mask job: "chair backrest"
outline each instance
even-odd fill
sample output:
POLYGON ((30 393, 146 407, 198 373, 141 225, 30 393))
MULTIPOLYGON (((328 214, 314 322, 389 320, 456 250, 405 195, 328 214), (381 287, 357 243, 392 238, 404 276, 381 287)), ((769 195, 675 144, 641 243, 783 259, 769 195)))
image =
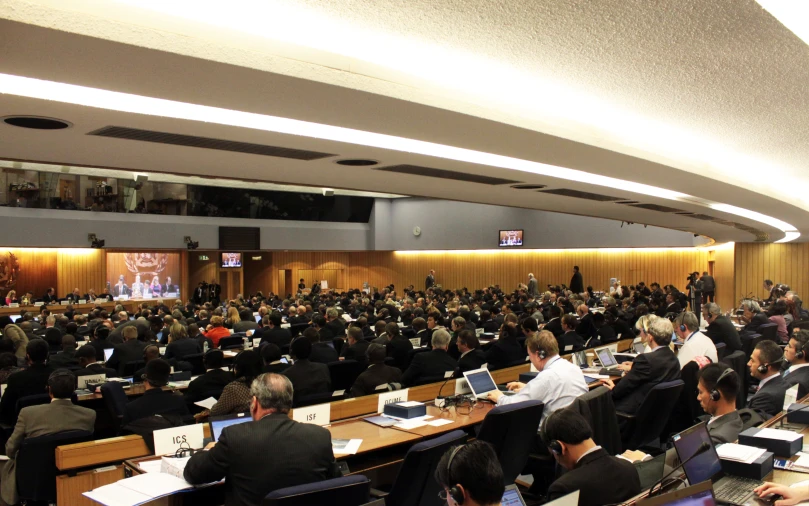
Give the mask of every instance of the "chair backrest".
POLYGON ((684 382, 684 386, 674 407, 671 414, 668 419, 666 425, 665 434, 671 434, 678 433, 694 425, 696 418, 704 413, 697 399, 698 391, 698 382, 699 366, 697 362, 691 361, 684 366, 681 370, 681 378, 684 382))
MULTIPOLYGON (((134 376, 137 371, 145 366, 145 361, 141 359, 142 360, 136 360, 127 362, 124 366, 123 371, 123 377, 130 377, 134 376)), ((140 381, 140 378, 135 378, 136 381, 140 381)))
POLYGON ((586 404, 588 414, 587 418, 591 423, 594 441, 605 449, 609 454, 614 455, 621 453, 621 437, 615 408, 611 392, 607 387, 601 386, 590 390, 576 399, 571 407, 578 403, 586 404))
POLYGON ((426 348, 415 348, 408 351, 407 359, 406 360, 405 369, 412 363, 413 357, 418 354, 427 352, 431 351, 429 347, 424 347, 426 348))
POLYGON ((55 462, 55 450, 57 446, 79 443, 89 441, 94 437, 92 432, 75 430, 62 432, 50 435, 36 437, 23 440, 16 458, 16 477, 18 493, 22 500, 56 502, 56 476, 58 471, 55 462))
POLYGON ((415 444, 407 452, 398 474, 386 499, 386 506, 426 506, 438 504, 437 497, 440 487, 433 477, 439 460, 449 447, 466 442, 467 434, 461 430, 456 430, 436 438, 415 444))
POLYGON ((275 490, 266 496, 260 506, 330 506, 339 504, 341 506, 360 506, 370 501, 370 480, 362 475, 353 475, 275 490))
POLYGON ((749 371, 746 366, 747 361, 747 357, 742 350, 738 350, 727 355, 722 361, 728 364, 739 375, 740 381, 740 388, 737 396, 737 400, 736 404, 738 410, 745 406, 747 396, 747 392, 749 384, 749 371))
POLYGON ((205 373, 204 360, 203 361, 204 353, 199 353, 197 354, 185 355, 183 360, 191 364, 192 368, 191 372, 193 377, 194 376, 200 375, 205 373))
POLYGON ((23 408, 36 405, 47 404, 51 401, 49 394, 36 394, 22 397, 17 400, 15 408, 16 414, 16 418, 18 417, 20 412, 23 408))
POLYGON ((754 410, 749 408, 745 408, 737 410, 740 417, 743 423, 743 431, 753 427, 757 427, 766 421, 763 417, 754 410))
POLYGON ((776 342, 780 342, 777 336, 777 329, 778 325, 775 323, 767 323, 759 326, 758 331, 762 336, 763 339, 770 340, 776 342))
POLYGON ((327 364, 331 378, 331 383, 334 390, 349 390, 358 377, 364 370, 364 366, 355 360, 344 360, 342 361, 332 362, 327 364))
POLYGON ((103 400, 108 411, 115 424, 114 428, 116 432, 120 430, 120 426, 128 399, 121 383, 114 381, 103 383, 100 389, 103 400))
POLYGON ((292 324, 290 327, 290 331, 292 335, 292 337, 295 337, 299 335, 309 327, 311 325, 308 323, 300 323, 298 324, 292 324))
POLYGON ((634 429, 630 437, 625 443, 626 449, 637 449, 642 445, 656 440, 662 433, 673 408, 679 397, 684 387, 684 383, 681 379, 657 384, 648 392, 636 414, 634 429))
POLYGON ((504 473, 504 485, 512 484, 521 472, 528 458, 530 447, 526 442, 532 440, 536 435, 544 407, 544 403, 535 399, 496 407, 485 416, 479 432, 477 438, 493 445, 504 473))
POLYGON ((330 402, 340 400, 344 398, 345 394, 335 396, 333 391, 324 392, 298 397, 293 396, 293 408, 302 407, 330 402))
POLYGON ((227 337, 222 337, 219 341, 218 345, 220 349, 224 350, 226 349, 240 347, 243 345, 243 341, 242 337, 238 336, 231 336, 227 337))
POLYGON ((718 361, 722 361, 724 357, 728 354, 729 351, 727 347, 726 343, 722 342, 718 343, 715 343, 715 347, 717 351, 718 361))

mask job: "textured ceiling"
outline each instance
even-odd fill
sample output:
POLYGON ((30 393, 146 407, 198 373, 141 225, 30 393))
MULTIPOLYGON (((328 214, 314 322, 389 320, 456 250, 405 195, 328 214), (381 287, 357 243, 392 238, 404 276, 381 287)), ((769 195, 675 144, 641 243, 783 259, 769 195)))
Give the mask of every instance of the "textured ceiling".
MULTIPOLYGON (((809 174, 801 168, 809 160, 807 98, 803 91, 809 72, 809 48, 752 1, 661 0, 653 1, 552 1, 510 2, 486 0, 442 1, 319 1, 228 2, 226 15, 243 20, 245 31, 254 26, 263 33, 238 33, 225 23, 218 27, 135 9, 123 2, 105 2, 37 0, 8 0, 0 5, 0 16, 36 25, 330 84, 437 107, 571 139, 655 162, 646 164, 593 151, 585 158, 579 145, 550 142, 548 138, 457 117, 419 126, 429 115, 421 108, 351 96, 352 113, 341 110, 345 103, 330 102, 334 92, 297 87, 316 107, 295 107, 296 97, 268 97, 264 104, 243 91, 245 74, 233 71, 232 94, 212 84, 223 67, 196 66, 209 72, 211 81, 192 87, 180 82, 184 76, 159 75, 165 68, 156 54, 141 53, 134 77, 109 66, 112 75, 96 76, 88 64, 103 64, 112 53, 102 44, 71 47, 67 38, 51 41, 54 62, 47 66, 32 54, 7 61, 7 72, 130 92, 342 125, 521 157, 651 184, 743 207, 781 218, 806 231, 809 205, 809 174), (59 69, 58 63, 74 60, 83 63, 59 69), (296 38, 280 43, 284 28, 296 38), (155 75, 149 75, 147 62, 153 62, 155 75), (462 124, 470 130, 443 128, 462 124)), ((493 202, 492 191, 445 195, 416 185, 397 185, 396 192, 562 210, 714 233, 717 225, 681 220, 624 206, 593 207, 556 196, 535 203, 520 195, 493 202)), ((136 168, 134 159, 123 165, 85 150, 72 157, 56 148, 48 157, 31 155, 35 150, 20 150, 19 158, 136 168)), ((183 2, 140 0, 136 4, 167 10, 183 2)), ((220 2, 198 1, 189 15, 203 15, 209 7, 221 9, 220 2)), ((371 176, 363 181, 365 190, 391 191, 371 176)), ((703 211, 665 200, 657 203, 696 212, 703 211)), ((597 187, 579 189, 611 195, 615 191, 597 187)), ((764 226, 732 216, 723 217, 769 230, 764 226)), ((36 41, 15 40, 22 48, 35 47, 36 41)), ((399 157, 391 162, 426 163, 399 157)), ((181 151, 172 151, 180 171, 181 151)), ((524 182, 547 182, 523 175, 524 182)), ((87 128, 105 125, 86 121, 87 128)))

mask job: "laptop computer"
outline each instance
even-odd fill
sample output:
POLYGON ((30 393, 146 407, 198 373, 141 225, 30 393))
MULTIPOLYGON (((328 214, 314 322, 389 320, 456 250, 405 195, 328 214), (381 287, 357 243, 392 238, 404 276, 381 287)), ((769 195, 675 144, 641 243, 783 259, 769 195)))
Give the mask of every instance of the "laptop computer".
POLYGON ((602 347, 594 350, 602 367, 599 372, 600 374, 604 375, 621 376, 623 372, 622 370, 618 368, 618 363, 609 347, 602 347))
POLYGON ((711 481, 707 480, 706 481, 681 489, 665 494, 650 498, 644 499, 636 503, 636 506, 661 506, 666 505, 689 506, 715 506, 717 503, 713 491, 713 486, 711 481))
POLYGON ((104 350, 104 358, 105 362, 109 361, 114 351, 114 348, 107 348, 105 349, 104 350))
POLYGON ((694 458, 683 467, 689 483, 696 484, 708 480, 712 482, 715 496, 719 503, 736 505, 755 504, 753 489, 761 485, 762 481, 734 476, 725 476, 722 468, 721 461, 712 442, 705 423, 703 422, 673 436, 673 442, 681 463, 695 454, 697 448, 704 442, 710 444, 709 450, 694 458))
POLYGON ((222 431, 226 427, 237 424, 249 422, 253 421, 249 413, 239 413, 232 415, 228 415, 217 417, 211 417, 209 422, 210 426, 210 432, 213 442, 218 441, 222 431))
POLYGON ((473 396, 477 399, 486 399, 488 394, 493 391, 498 390, 502 391, 505 395, 513 395, 514 393, 498 387, 493 380, 489 371, 487 368, 474 369, 476 370, 465 371, 463 374, 472 392, 473 396))

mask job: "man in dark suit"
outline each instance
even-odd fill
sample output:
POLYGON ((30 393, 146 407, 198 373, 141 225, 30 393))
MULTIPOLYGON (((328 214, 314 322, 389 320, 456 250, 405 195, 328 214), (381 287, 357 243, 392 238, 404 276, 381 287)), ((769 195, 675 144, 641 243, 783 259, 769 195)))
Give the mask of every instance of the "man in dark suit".
POLYGON ((529 273, 529 279, 527 287, 527 292, 531 297, 536 298, 539 294, 538 284, 538 280, 534 277, 533 273, 529 273))
POLYGON ((461 354, 457 364, 458 370, 458 374, 471 370, 480 369, 486 361, 485 353, 480 348, 480 343, 475 333, 468 330, 459 331, 457 338, 457 346, 461 354))
POLYGON ((493 506, 500 505, 505 490, 503 472, 497 456, 492 445, 479 439, 468 443, 450 448, 443 454, 436 467, 435 478, 439 485, 445 492, 455 488, 453 496, 447 496, 447 504, 454 505, 460 504, 469 505, 486 505, 493 506))
POLYGON ((641 354, 636 357, 629 372, 616 384, 610 379, 601 380, 603 384, 611 389, 616 411, 634 415, 651 388, 658 384, 680 379, 680 364, 675 355, 669 347, 673 331, 672 323, 663 317, 654 321, 649 327, 649 334, 651 338, 649 342, 650 352, 641 354))
POLYGON ((268 343, 261 347, 260 351, 263 364, 263 373, 271 373, 282 374, 285 370, 289 368, 291 364, 282 355, 280 348, 274 344, 268 343))
POLYGON ((750 334, 759 333, 759 329, 762 325, 771 323, 766 313, 762 311, 760 306, 756 301, 750 300, 743 300, 742 303, 743 314, 741 320, 746 323, 742 331, 750 334))
POLYGON ((332 341, 322 341, 321 335, 315 329, 310 327, 305 330, 303 334, 303 337, 311 342, 312 348, 309 358, 309 361, 323 364, 338 361, 339 356, 335 349, 332 341))
POLYGON ((296 396, 300 397, 304 397, 309 395, 331 391, 331 378, 328 368, 325 364, 313 362, 309 360, 312 350, 312 346, 310 340, 304 337, 294 339, 291 345, 290 353, 295 360, 292 366, 291 366, 282 373, 289 378, 295 388, 296 396))
POLYGON ((558 337, 560 353, 564 354, 583 349, 585 341, 575 330, 577 326, 578 322, 575 315, 569 314, 565 314, 561 319, 562 328, 564 332, 562 336, 558 337))
POLYGON ((332 341, 336 337, 330 328, 326 324, 326 319, 321 315, 317 315, 312 320, 314 328, 318 333, 320 337, 320 341, 327 342, 332 341))
POLYGON ((199 282, 198 287, 195 289, 193 299, 195 303, 200 305, 206 302, 206 288, 204 282, 199 282))
POLYGON ((329 308, 326 313, 326 321, 327 319, 326 327, 331 330, 334 337, 339 337, 343 338, 346 334, 346 328, 344 323, 342 319, 339 315, 338 309, 333 308, 329 308))
POLYGON ((432 351, 421 353, 414 355, 411 363, 402 376, 402 383, 406 386, 411 386, 423 383, 427 380, 433 380, 438 381, 446 377, 447 373, 453 375, 458 365, 455 359, 449 356, 447 352, 450 340, 450 334, 445 330, 441 329, 434 332, 431 340, 432 344, 432 351))
POLYGON ((722 363, 707 364, 699 371, 698 386, 698 400, 702 408, 710 417, 707 427, 710 436, 714 444, 733 443, 738 439, 738 435, 743 429, 743 422, 736 408, 737 397, 741 382, 737 373, 726 364, 722 363), (718 398, 714 397, 714 392, 720 393, 718 398))
POLYGON ((386 357, 386 351, 383 345, 371 343, 366 352, 369 364, 368 368, 360 374, 351 388, 350 393, 352 397, 358 397, 375 393, 378 386, 390 383, 397 383, 401 382, 401 372, 398 368, 386 365, 384 362, 386 357))
POLYGON ((74 372, 76 376, 83 376, 105 374, 107 378, 119 376, 116 370, 105 367, 103 361, 97 361, 95 348, 89 345, 85 345, 76 350, 74 356, 78 363, 80 369, 74 372))
POLYGON ((594 337, 597 336, 598 332, 593 322, 593 316, 589 311, 589 307, 585 304, 581 304, 576 308, 576 312, 579 318, 578 324, 575 329, 575 332, 582 337, 585 342, 594 337))
POLYGON ((166 361, 156 358, 148 362, 145 369, 144 394, 139 398, 130 402, 125 406, 122 423, 122 427, 133 421, 156 415, 166 416, 168 415, 184 419, 190 416, 189 411, 183 397, 171 391, 165 391, 161 389, 168 384, 171 367, 166 361))
POLYGON ((772 341, 764 340, 757 344, 747 364, 751 375, 759 381, 758 389, 754 395, 748 398, 747 407, 752 409, 765 418, 770 418, 782 411, 787 385, 780 373, 780 367, 784 359, 783 353, 780 347, 772 341))
POLYGON ((234 324, 233 329, 235 333, 243 333, 249 330, 254 330, 258 329, 259 325, 255 320, 253 313, 250 309, 242 309, 239 313, 240 322, 234 324))
POLYGON ((394 323, 386 324, 386 334, 388 341, 386 345, 388 356, 394 359, 393 365, 401 370, 406 369, 409 352, 413 349, 413 345, 408 339, 403 337, 399 332, 398 326, 394 323))
POLYGON ((790 338, 788 346, 784 349, 785 357, 791 367, 783 373, 784 380, 788 388, 797 384, 799 385, 798 398, 803 398, 809 391, 809 359, 809 330, 805 329, 800 329, 790 338))
POLYGON ((666 295, 666 304, 661 306, 657 311, 656 315, 660 317, 665 317, 668 313, 678 314, 683 310, 679 303, 676 299, 674 293, 670 293, 666 295))
POLYGON ((120 375, 124 373, 124 369, 127 363, 133 361, 138 361, 143 359, 143 352, 147 345, 147 343, 138 340, 138 332, 136 327, 129 326, 124 328, 122 333, 125 340, 123 344, 114 345, 114 350, 110 358, 105 365, 110 368, 117 369, 120 375))
POLYGON ((215 349, 207 352, 203 357, 203 362, 206 372, 191 381, 183 396, 188 404, 194 402, 207 398, 211 392, 222 390, 229 383, 235 379, 230 371, 223 370, 224 355, 221 350, 215 349))
POLYGON ((435 285, 435 271, 430 269, 429 273, 426 278, 425 285, 425 290, 429 290, 431 288, 435 285))
POLYGON ((549 502, 579 489, 579 506, 597 506, 621 503, 641 492, 640 476, 630 462, 610 455, 593 441, 591 428, 586 419, 576 411, 567 409, 559 409, 549 415, 542 427, 541 436, 556 461, 568 471, 550 485, 547 496, 549 502))
POLYGON ((358 326, 353 326, 348 329, 347 342, 342 348, 340 356, 340 360, 355 360, 363 365, 367 363, 367 359, 366 352, 370 344, 370 343, 363 338, 362 330, 358 326))
POLYGON ((702 307, 703 317, 709 324, 704 334, 708 336, 715 344, 725 342, 728 354, 742 349, 741 339, 738 332, 733 324, 728 317, 722 315, 720 306, 715 303, 709 303, 702 307))
POLYGON ((569 288, 572 293, 577 294, 584 292, 583 278, 578 266, 573 267, 574 272, 570 282, 569 288))
POLYGON ((221 300, 220 301, 221 294, 221 287, 214 279, 208 286, 208 300, 212 303, 214 307, 219 307, 221 300))
POLYGON ((6 390, 0 401, 0 422, 12 426, 16 423, 16 404, 19 399, 26 396, 47 393, 46 387, 48 378, 54 369, 46 364, 49 354, 48 344, 44 340, 34 339, 26 345, 26 358, 29 368, 16 372, 8 377, 6 390))
MULTIPOLYGON (((498 339, 494 341, 485 353, 486 361, 490 370, 500 369, 511 365, 518 362, 525 362, 527 355, 524 348, 517 339, 516 317, 511 313, 506 320, 503 328, 498 339)), ((523 326, 534 329, 538 326, 533 318, 528 318, 523 321, 523 326)))
POLYGON ((292 406, 293 386, 285 376, 274 374, 262 374, 253 382, 250 412, 254 422, 229 426, 223 430, 217 442, 210 445, 208 451, 197 452, 188 462, 184 470, 184 479, 192 484, 203 484, 225 479, 225 505, 259 506, 266 495, 276 489, 320 481, 336 476, 331 436, 328 430, 316 425, 293 421, 288 414, 292 406), (271 455, 283 455, 283 458, 266 459, 271 455))
POLYGON ((48 288, 45 294, 42 298, 43 303, 46 305, 57 301, 59 297, 56 297, 54 288, 48 288))
POLYGON ((274 312, 265 317, 266 321, 264 329, 261 335, 261 343, 270 343, 274 344, 280 348, 290 344, 292 339, 291 332, 287 329, 281 327, 282 323, 282 318, 279 312, 274 312))
POLYGON ((549 310, 550 318, 546 324, 541 328, 545 330, 552 332, 557 339, 564 333, 561 323, 561 318, 563 311, 559 306, 553 305, 555 306, 551 306, 549 310))
POLYGON ((72 293, 66 295, 66 299, 72 304, 78 304, 79 300, 81 300, 81 294, 78 288, 74 288, 73 292, 70 292, 72 293))
POLYGON ((61 337, 61 343, 62 351, 59 352, 51 356, 48 363, 55 369, 62 368, 68 368, 78 366, 78 362, 75 357, 76 347, 76 341, 74 336, 69 334, 61 337))

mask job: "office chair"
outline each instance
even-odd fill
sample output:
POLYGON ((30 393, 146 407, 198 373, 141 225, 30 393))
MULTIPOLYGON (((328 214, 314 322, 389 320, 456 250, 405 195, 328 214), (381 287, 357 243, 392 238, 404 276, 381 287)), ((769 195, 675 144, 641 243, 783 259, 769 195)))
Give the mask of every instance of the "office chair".
MULTIPOLYGON (((145 367, 145 361, 141 359, 127 362, 124 366, 122 377, 133 377, 138 370, 145 367)), ((140 378, 135 378, 135 381, 140 381, 140 378)))
POLYGON ((761 335, 763 339, 769 340, 777 343, 778 344, 782 344, 777 335, 777 329, 778 325, 775 323, 767 323, 759 326, 758 331, 761 335))
POLYGON ((293 396, 293 408, 303 407, 313 405, 325 403, 345 399, 345 393, 336 396, 333 391, 328 391, 299 397, 293 396))
POLYGON ((334 390, 349 390, 359 375, 363 372, 365 365, 360 363, 355 360, 342 360, 344 361, 331 362, 327 364, 331 378, 331 383, 334 390))
POLYGON ((488 442, 493 445, 504 474, 504 485, 513 484, 528 460, 530 445, 525 443, 535 438, 544 407, 544 403, 536 400, 529 400, 517 403, 495 407, 486 415, 480 428, 477 439, 488 442))
POLYGON ((717 351, 717 355, 718 361, 723 361, 724 357, 729 353, 726 343, 715 343, 715 347, 717 351))
POLYGON ((725 356, 725 358, 721 361, 727 364, 739 375, 740 381, 740 388, 737 397, 736 405, 738 410, 739 409, 743 408, 746 404, 748 385, 749 387, 749 370, 746 365, 748 360, 745 352, 741 350, 736 351, 725 356))
POLYGON ((330 506, 338 504, 342 506, 360 506, 370 501, 370 480, 362 475, 353 475, 275 490, 266 496, 261 502, 261 506, 330 506))
POLYGON ((418 443, 412 446, 407 452, 392 487, 387 493, 372 489, 371 495, 375 497, 384 497, 386 506, 430 506, 438 504, 437 495, 441 488, 434 478, 434 473, 440 459, 449 448, 466 442, 467 434, 461 430, 456 430, 436 438, 418 443))
POLYGON ((55 449, 59 446, 90 441, 94 437, 92 432, 74 430, 48 435, 24 439, 21 445, 16 458, 16 478, 19 497, 23 501, 46 501, 50 503, 56 503, 56 476, 58 472, 55 462, 55 449))
POLYGON ((420 353, 423 353, 431 351, 429 348, 414 348, 416 349, 409 350, 406 361, 403 371, 407 369, 412 362, 414 356, 420 353))
POLYGON ((647 444, 654 443, 656 447, 665 428, 665 422, 669 417, 684 387, 684 383, 681 379, 657 384, 646 395, 636 414, 632 415, 625 413, 617 412, 619 420, 623 422, 621 426, 621 438, 624 449, 638 449, 647 444))
POLYGON ((191 370, 192 376, 200 375, 205 373, 204 360, 203 362, 204 353, 198 353, 184 356, 183 360, 191 364, 192 368, 191 370))
POLYGON ((100 389, 105 406, 113 421, 114 431, 116 435, 120 430, 124 412, 128 399, 121 383, 114 381, 103 383, 100 389))
POLYGON ((233 335, 228 337, 222 337, 219 341, 218 345, 219 349, 223 350, 237 348, 241 348, 243 345, 243 337, 233 335))

